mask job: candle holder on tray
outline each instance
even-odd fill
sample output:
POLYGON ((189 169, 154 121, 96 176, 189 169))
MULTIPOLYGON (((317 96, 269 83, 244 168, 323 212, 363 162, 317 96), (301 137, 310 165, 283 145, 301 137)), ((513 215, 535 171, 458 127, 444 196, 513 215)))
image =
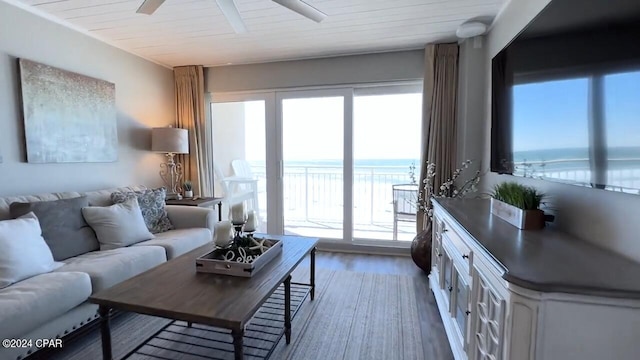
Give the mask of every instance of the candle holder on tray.
POLYGON ((232 221, 220 222, 215 225, 214 241, 216 245, 216 249, 196 259, 196 268, 198 272, 204 272, 249 277, 282 252, 282 244, 280 240, 256 237, 254 233, 257 228, 257 220, 253 211, 249 212, 248 216, 244 216, 244 209, 232 208, 232 221))

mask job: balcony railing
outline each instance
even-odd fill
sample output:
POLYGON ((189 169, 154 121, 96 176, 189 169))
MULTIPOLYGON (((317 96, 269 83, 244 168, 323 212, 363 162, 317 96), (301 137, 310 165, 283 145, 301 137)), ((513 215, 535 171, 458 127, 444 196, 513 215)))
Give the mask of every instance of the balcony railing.
MULTIPOLYGON (((591 173, 589 159, 585 158, 578 159, 568 159, 533 161, 523 161, 514 163, 514 174, 520 176, 552 180, 576 185, 591 186, 591 173)), ((606 159, 610 168, 606 172, 606 181, 608 190, 640 194, 640 159, 634 158, 628 159, 606 159)))
MULTIPOLYGON (((292 166, 285 165, 283 173, 284 214, 286 222, 301 222, 316 223, 320 226, 327 223, 343 223, 343 167, 310 165, 292 166)), ((353 217, 356 230, 360 224, 364 227, 373 225, 390 232, 393 224, 393 200, 392 185, 409 183, 408 166, 355 166, 354 170, 353 189, 353 217)), ((266 182, 264 167, 252 166, 252 170, 259 180, 259 187, 264 191, 266 182)), ((262 207, 265 201, 260 201, 262 207)))

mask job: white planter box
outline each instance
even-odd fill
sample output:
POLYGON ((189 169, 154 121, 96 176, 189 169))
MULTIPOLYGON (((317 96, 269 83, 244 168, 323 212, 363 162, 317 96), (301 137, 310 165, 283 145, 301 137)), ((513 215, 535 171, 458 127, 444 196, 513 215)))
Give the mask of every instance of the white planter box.
POLYGON ((497 216, 522 230, 535 230, 543 228, 545 224, 544 213, 542 210, 524 210, 498 200, 491 198, 491 213, 497 216))

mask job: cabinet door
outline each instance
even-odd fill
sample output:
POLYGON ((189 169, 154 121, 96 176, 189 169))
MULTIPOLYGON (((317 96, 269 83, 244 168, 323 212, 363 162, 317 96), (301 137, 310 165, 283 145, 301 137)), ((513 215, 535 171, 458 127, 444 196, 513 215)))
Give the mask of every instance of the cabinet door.
POLYGON ((485 278, 474 265, 473 272, 473 281, 474 301, 471 312, 473 328, 472 333, 472 347, 469 353, 470 359, 483 360, 496 360, 502 357, 505 311, 506 304, 504 300, 485 278))
POLYGON ((452 315, 461 337, 463 349, 467 349, 469 328, 468 330, 470 312, 469 307, 469 285, 463 272, 458 271, 454 265, 455 272, 455 285, 452 296, 453 300, 453 308, 452 315))
POLYGON ((434 216, 432 220, 432 266, 434 266, 438 272, 438 274, 442 274, 443 267, 442 254, 442 234, 443 224, 437 216, 434 216))
POLYGON ((449 312, 451 312, 451 297, 453 290, 453 265, 451 257, 444 247, 442 247, 442 259, 443 265, 442 278, 442 282, 441 282, 445 300, 447 304, 449 312))

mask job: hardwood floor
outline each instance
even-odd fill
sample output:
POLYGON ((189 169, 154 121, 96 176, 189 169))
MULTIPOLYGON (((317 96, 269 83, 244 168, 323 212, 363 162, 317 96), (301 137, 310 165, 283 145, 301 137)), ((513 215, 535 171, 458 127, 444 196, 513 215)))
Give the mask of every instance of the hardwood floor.
POLYGON ((429 288, 427 274, 417 267, 410 257, 396 256, 371 255, 317 251, 316 257, 316 267, 325 269, 342 270, 371 273, 378 273, 400 275, 413 277, 416 288, 416 293, 424 295, 417 301, 420 317, 420 321, 425 359, 433 360, 446 359, 453 359, 453 357, 433 294, 429 288))
POLYGON ((375 273, 380 273, 411 276, 423 278, 427 281, 426 274, 419 269, 413 262, 410 257, 400 256, 370 255, 334 252, 317 251, 316 260, 317 267, 336 270, 342 270, 375 273))

